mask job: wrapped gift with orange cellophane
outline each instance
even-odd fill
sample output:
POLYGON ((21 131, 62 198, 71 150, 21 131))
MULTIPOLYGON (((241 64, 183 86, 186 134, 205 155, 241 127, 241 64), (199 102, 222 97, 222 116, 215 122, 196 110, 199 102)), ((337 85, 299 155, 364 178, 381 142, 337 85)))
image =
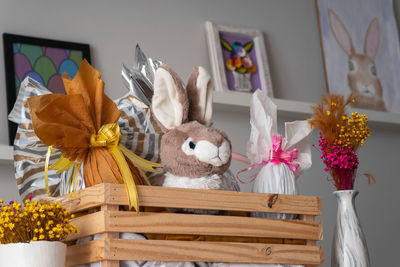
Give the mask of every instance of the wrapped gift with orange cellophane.
MULTIPOLYGON (((161 167, 160 164, 149 161, 134 153, 137 142, 128 139, 132 139, 137 131, 136 138, 141 134, 144 141, 143 135, 152 134, 153 139, 158 136, 156 132, 151 133, 139 129, 140 125, 132 126, 138 111, 145 112, 147 107, 140 107, 141 102, 129 94, 114 102, 104 94, 104 83, 101 79, 101 74, 85 60, 81 64, 80 68, 74 79, 70 79, 67 73, 62 74, 66 94, 51 94, 31 80, 25 81, 25 92, 21 92, 18 101, 27 100, 19 106, 29 107, 29 116, 20 116, 18 130, 15 145, 17 151, 25 145, 21 156, 25 156, 29 148, 34 151, 40 151, 40 162, 45 164, 36 167, 43 169, 44 182, 46 186, 46 190, 50 195, 49 182, 49 177, 57 173, 68 173, 67 180, 73 185, 80 175, 83 179, 86 187, 102 183, 124 183, 127 191, 130 207, 134 207, 138 212, 138 198, 135 184, 147 184, 146 172, 156 172, 156 167, 161 167), (24 127, 24 119, 31 123, 32 127, 24 127), (39 140, 29 140, 32 136, 32 130, 39 140), (33 96, 26 98, 30 91, 33 96), (27 142, 31 147, 26 147, 27 142), (47 151, 42 147, 47 146, 47 151), (31 89, 36 86, 36 90, 31 89)), ((25 169, 20 181, 26 180, 24 176, 30 172, 25 169)), ((157 153, 157 149, 153 149, 153 153, 157 153)))

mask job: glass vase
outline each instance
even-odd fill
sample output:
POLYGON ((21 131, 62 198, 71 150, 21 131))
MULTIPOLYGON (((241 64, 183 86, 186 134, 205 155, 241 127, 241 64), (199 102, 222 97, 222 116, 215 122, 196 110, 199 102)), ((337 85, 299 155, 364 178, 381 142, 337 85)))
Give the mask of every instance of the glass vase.
POLYGON ((370 260, 366 241, 355 207, 355 197, 358 195, 358 191, 354 190, 340 190, 333 193, 336 197, 338 205, 336 224, 335 230, 333 238, 331 257, 331 267, 370 267, 370 260))

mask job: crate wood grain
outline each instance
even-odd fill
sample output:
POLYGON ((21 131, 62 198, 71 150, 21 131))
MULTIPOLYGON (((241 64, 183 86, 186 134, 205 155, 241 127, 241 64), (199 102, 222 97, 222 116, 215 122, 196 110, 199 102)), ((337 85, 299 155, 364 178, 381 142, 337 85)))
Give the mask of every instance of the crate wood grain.
POLYGON ((323 252, 322 248, 317 246, 297 245, 268 244, 250 243, 216 242, 209 242, 205 241, 197 242, 192 241, 148 240, 129 240, 117 239, 105 240, 101 239, 74 246, 68 249, 67 266, 72 266, 102 260, 141 260, 164 261, 192 261, 215 262, 257 263, 304 264, 316 266, 322 264, 323 252))
POLYGON ((229 216, 202 215, 167 213, 162 213, 142 212, 138 214, 134 212, 118 211, 101 211, 73 219, 72 221, 80 230, 80 234, 71 235, 67 238, 70 240, 92 235, 97 233, 112 232, 124 232, 147 233, 199 235, 224 236, 258 237, 273 238, 301 239, 308 240, 322 240, 322 227, 320 222, 293 220, 282 220, 258 218, 229 216))
MULTIPOLYGON (((186 208, 237 211, 260 212, 282 213, 312 215, 316 216, 321 215, 322 210, 321 205, 321 198, 313 196, 287 195, 267 194, 257 193, 192 189, 170 188, 155 186, 137 186, 140 203, 140 207, 186 208)), ((128 202, 124 186, 116 184, 104 184, 106 183, 93 186, 77 192, 72 200, 68 194, 57 198, 57 201, 67 207, 72 212, 76 212, 103 205, 127 205, 128 202)))
POLYGON ((182 208, 232 211, 286 213, 299 215, 297 220, 284 220, 222 215, 208 215, 154 212, 142 212, 122 211, 120 207, 126 207, 128 202, 124 185, 108 184, 100 184, 77 192, 72 195, 67 195, 55 198, 47 198, 47 200, 55 200, 78 215, 73 221, 81 232, 68 237, 68 243, 72 244, 77 239, 100 233, 102 238, 80 244, 68 246, 67 259, 67 266, 72 266, 100 261, 103 267, 118 267, 121 260, 184 261, 295 264, 314 266, 323 265, 323 248, 315 243, 323 239, 322 223, 315 221, 315 216, 322 215, 320 197, 205 190, 169 188, 149 186, 138 186, 140 207, 182 208), (192 235, 267 238, 305 240, 299 244, 275 244, 247 242, 197 241, 169 240, 127 240, 118 238, 121 232, 148 234, 192 235))

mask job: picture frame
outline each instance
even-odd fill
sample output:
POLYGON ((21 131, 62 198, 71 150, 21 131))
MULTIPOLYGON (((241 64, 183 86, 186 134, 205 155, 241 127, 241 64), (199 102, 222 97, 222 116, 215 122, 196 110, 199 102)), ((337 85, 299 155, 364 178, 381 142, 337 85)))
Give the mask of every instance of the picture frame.
POLYGON ((213 76, 215 91, 234 91, 251 93, 258 89, 267 91, 268 96, 273 97, 272 85, 263 32, 259 30, 235 26, 218 24, 206 20, 205 25, 209 55, 213 76))
POLYGON ((328 92, 346 96, 352 94, 355 100, 351 107, 387 112, 400 113, 400 76, 397 71, 400 67, 400 46, 398 29, 393 7, 393 1, 355 0, 315 0, 316 12, 317 14, 326 86, 328 92))
MULTIPOLYGON (((11 112, 17 97, 20 84, 27 76, 31 77, 54 93, 65 93, 64 86, 61 77, 62 72, 67 72, 72 79, 78 70, 81 62, 84 58, 90 63, 90 48, 88 44, 54 40, 18 35, 7 33, 3 33, 4 60, 5 64, 7 107, 8 114, 11 112)), ((9 145, 13 144, 17 128, 16 124, 9 121, 9 145)))

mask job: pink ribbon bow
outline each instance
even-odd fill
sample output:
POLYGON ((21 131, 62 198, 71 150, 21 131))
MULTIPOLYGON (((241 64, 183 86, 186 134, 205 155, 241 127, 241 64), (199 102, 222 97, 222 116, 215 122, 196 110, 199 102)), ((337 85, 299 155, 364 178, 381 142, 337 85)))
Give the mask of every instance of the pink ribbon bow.
MULTIPOLYGON (((245 182, 239 178, 239 174, 243 172, 251 170, 257 168, 261 165, 266 165, 269 163, 281 164, 282 163, 287 165, 292 172, 296 172, 299 166, 299 164, 293 161, 298 158, 298 149, 296 148, 292 149, 288 151, 282 151, 282 135, 274 135, 272 141, 272 148, 269 152, 269 160, 267 161, 263 160, 263 161, 252 166, 239 171, 236 176, 241 183, 246 184, 247 182, 245 182)), ((251 182, 257 177, 258 173, 249 177, 252 179, 249 182, 251 182)))

